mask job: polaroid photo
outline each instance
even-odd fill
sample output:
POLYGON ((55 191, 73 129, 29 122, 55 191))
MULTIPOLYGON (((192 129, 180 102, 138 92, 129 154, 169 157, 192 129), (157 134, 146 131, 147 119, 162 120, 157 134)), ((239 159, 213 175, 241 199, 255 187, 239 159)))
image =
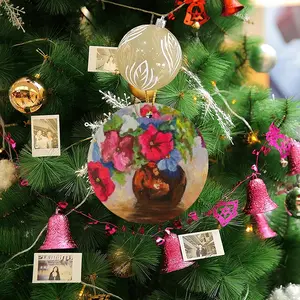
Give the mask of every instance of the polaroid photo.
POLYGON ((213 230, 209 231, 206 231, 194 233, 189 234, 179 235, 179 238, 181 249, 182 254, 184 261, 191 261, 208 258, 210 257, 221 256, 225 254, 224 252, 223 245, 221 239, 219 230, 213 230))
POLYGON ((32 156, 34 157, 57 156, 61 156, 60 141, 60 134, 59 115, 41 115, 39 116, 31 116, 31 126, 32 148, 32 156))
POLYGON ((82 257, 82 253, 35 253, 34 255, 33 278, 32 283, 77 283, 81 282, 82 257))
POLYGON ((88 71, 91 72, 107 72, 114 73, 118 71, 118 69, 115 56, 118 48, 116 47, 106 47, 90 46, 89 49, 89 54, 88 71))

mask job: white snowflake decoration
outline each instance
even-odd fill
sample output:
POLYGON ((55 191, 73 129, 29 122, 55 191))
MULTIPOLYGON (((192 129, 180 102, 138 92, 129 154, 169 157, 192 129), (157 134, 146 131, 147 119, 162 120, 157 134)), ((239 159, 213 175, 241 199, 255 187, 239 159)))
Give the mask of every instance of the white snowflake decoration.
POLYGON ((193 73, 187 69, 183 67, 183 71, 190 77, 190 83, 196 90, 205 100, 204 104, 205 108, 204 110, 205 112, 205 117, 207 114, 212 118, 216 117, 223 131, 226 136, 230 141, 232 144, 231 129, 234 125, 232 121, 231 116, 226 113, 219 107, 210 94, 207 90, 205 90, 201 82, 200 78, 193 73))
POLYGON ((130 96, 127 96, 124 92, 124 99, 121 98, 115 95, 108 91, 109 92, 104 92, 101 90, 98 91, 103 95, 102 99, 106 101, 106 103, 112 106, 112 108, 122 109, 130 105, 131 105, 130 98, 130 96))
POLYGON ((22 14, 25 14, 24 8, 23 7, 21 8, 18 6, 15 7, 13 3, 12 5, 9 0, 0 0, 0 7, 2 7, 6 14, 9 20, 12 24, 14 26, 18 28, 18 29, 22 29, 23 32, 25 32, 24 28, 23 27, 24 23, 22 19, 22 14))
POLYGON ((112 116, 112 114, 110 111, 107 115, 106 113, 103 114, 104 118, 103 120, 96 121, 92 123, 93 122, 86 122, 85 121, 84 126, 89 128, 94 132, 99 128, 103 126, 106 122, 110 120, 112 116))

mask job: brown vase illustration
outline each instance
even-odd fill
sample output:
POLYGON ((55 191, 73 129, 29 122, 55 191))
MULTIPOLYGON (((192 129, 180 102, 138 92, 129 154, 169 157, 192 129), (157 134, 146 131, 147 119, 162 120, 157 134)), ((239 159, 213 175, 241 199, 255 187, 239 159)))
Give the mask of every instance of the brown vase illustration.
POLYGON ((134 214, 131 217, 136 221, 150 223, 159 223, 173 218, 180 214, 181 208, 177 206, 180 202, 185 191, 186 185, 186 176, 184 171, 179 165, 176 172, 162 171, 158 169, 157 165, 153 162, 150 162, 143 166, 135 172, 133 179, 133 191, 137 201, 134 214))

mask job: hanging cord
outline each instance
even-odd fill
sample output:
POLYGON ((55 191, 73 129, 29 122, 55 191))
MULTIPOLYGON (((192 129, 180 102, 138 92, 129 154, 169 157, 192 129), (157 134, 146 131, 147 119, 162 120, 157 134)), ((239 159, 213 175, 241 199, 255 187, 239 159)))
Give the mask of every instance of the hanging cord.
POLYGON ((102 4, 103 7, 105 3, 111 4, 117 6, 123 7, 129 9, 137 11, 139 11, 150 14, 156 16, 165 18, 166 17, 170 14, 171 14, 177 11, 182 8, 182 7, 186 5, 186 3, 184 3, 177 7, 171 11, 167 13, 163 14, 151 11, 146 10, 139 8, 126 5, 118 3, 113 2, 108 0, 100 0, 102 4))
MULTIPOLYGON (((0 266, 4 266, 17 257, 29 251, 36 245, 46 229, 47 229, 47 223, 40 232, 32 244, 27 248, 17 253, 7 260, 7 261, 0 265, 0 266)), ((73 209, 75 210, 71 210, 65 215, 67 216, 80 207, 87 201, 92 192, 90 189, 87 194, 83 200, 73 209)))
MULTIPOLYGON (((2 134, 2 145, 0 149, 3 151, 5 151, 6 147, 7 138, 6 140, 7 135, 5 129, 5 124, 3 119, 0 114, 0 126, 2 129, 2 133, 0 133, 1 136, 2 134)), ((12 162, 13 159, 12 158, 12 151, 10 143, 8 141, 7 145, 8 143, 8 152, 9 158, 12 162)))

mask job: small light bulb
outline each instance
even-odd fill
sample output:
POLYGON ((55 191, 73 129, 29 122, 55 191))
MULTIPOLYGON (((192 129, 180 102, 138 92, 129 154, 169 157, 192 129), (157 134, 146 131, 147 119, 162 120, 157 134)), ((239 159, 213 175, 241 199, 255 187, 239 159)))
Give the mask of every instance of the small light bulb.
POLYGON ((246 230, 246 232, 250 233, 248 232, 253 232, 253 226, 251 225, 247 225, 246 230))

